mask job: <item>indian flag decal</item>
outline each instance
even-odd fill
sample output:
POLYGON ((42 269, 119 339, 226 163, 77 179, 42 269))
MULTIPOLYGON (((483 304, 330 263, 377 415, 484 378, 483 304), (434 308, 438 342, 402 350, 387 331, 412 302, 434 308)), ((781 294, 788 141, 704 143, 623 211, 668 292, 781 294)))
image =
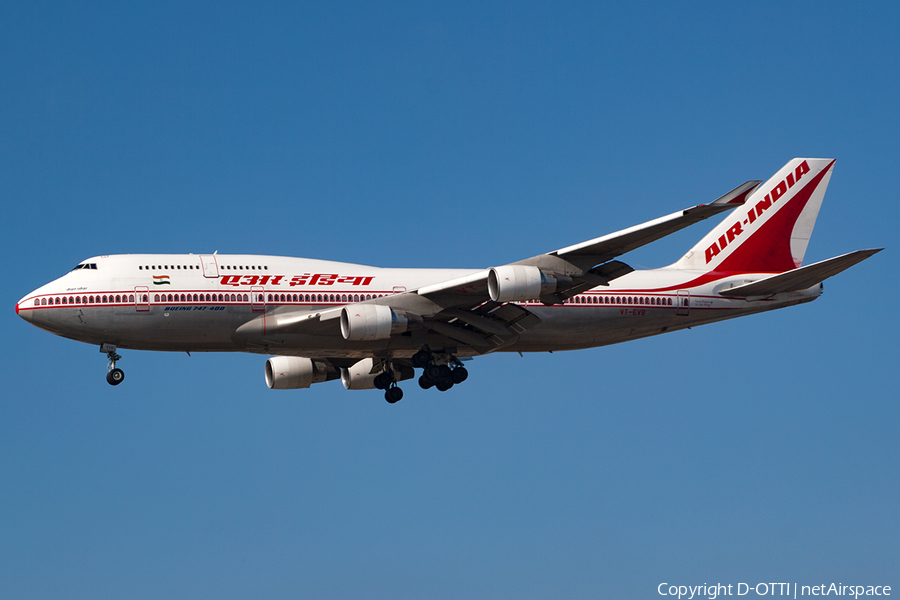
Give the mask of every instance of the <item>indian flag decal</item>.
POLYGON ((164 276, 153 276, 153 285, 166 285, 171 283, 168 276, 162 275, 164 276))

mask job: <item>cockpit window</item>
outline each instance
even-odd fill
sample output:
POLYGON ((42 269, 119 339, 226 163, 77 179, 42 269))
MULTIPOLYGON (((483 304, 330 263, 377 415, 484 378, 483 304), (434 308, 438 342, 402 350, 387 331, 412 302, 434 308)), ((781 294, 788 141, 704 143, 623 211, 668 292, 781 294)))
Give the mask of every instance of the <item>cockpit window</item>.
POLYGON ((87 269, 96 270, 98 266, 94 263, 89 263, 91 264, 80 264, 73 268, 70 272, 73 271, 83 269, 87 269))

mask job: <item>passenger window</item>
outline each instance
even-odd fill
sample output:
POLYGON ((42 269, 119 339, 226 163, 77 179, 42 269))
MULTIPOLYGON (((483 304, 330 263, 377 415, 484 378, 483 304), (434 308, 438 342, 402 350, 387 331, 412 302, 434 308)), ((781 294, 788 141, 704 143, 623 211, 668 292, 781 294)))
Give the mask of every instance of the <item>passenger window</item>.
POLYGON ((155 294, 154 297, 154 302, 159 302, 160 298, 159 294, 155 294))

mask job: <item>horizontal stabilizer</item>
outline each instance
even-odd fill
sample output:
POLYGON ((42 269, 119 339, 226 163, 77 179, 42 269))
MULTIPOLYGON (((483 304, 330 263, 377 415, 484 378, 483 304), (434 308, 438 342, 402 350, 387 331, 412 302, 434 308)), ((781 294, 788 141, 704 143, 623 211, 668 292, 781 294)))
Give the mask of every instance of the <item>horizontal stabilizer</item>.
POLYGON ((872 249, 860 250, 788 271, 746 284, 720 291, 720 295, 731 297, 769 296, 781 293, 803 290, 823 281, 828 278, 841 272, 868 258, 882 249, 872 249))

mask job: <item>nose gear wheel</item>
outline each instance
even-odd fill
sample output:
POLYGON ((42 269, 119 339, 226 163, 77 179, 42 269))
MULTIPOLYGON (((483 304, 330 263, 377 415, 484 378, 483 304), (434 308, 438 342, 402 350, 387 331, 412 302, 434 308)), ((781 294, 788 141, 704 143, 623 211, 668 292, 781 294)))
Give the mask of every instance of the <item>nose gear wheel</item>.
POLYGON ((116 367, 116 363, 122 358, 118 353, 117 355, 115 346, 102 345, 100 350, 106 352, 108 360, 108 364, 107 368, 108 372, 106 377, 108 384, 115 386, 123 382, 125 376, 124 371, 116 367))

